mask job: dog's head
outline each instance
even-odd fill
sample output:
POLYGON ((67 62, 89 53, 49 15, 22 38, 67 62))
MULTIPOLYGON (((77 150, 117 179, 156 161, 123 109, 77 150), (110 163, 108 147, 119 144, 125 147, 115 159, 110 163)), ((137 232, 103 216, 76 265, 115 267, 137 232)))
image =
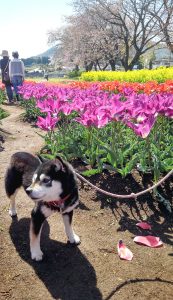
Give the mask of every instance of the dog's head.
POLYGON ((73 183, 73 180, 75 184, 73 169, 59 157, 55 157, 57 158, 53 160, 47 160, 42 162, 39 167, 34 174, 32 179, 32 183, 26 190, 26 191, 30 198, 31 198, 36 202, 41 200, 46 202, 58 200, 61 196, 61 194, 66 192, 66 190, 68 194, 70 186, 69 182, 73 183))

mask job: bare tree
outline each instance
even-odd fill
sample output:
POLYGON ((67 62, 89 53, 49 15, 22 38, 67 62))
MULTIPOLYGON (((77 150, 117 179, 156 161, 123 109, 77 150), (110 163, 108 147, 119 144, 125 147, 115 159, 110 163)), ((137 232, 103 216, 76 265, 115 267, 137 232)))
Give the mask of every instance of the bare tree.
POLYGON ((146 52, 165 42, 173 52, 172 28, 173 12, 173 0, 72 0, 72 4, 76 13, 72 16, 67 18, 67 26, 49 33, 49 42, 57 42, 56 61, 73 64, 73 65, 85 67, 86 70, 91 70, 94 66, 95 70, 104 69, 110 64, 113 71, 115 68, 116 61, 120 60, 125 70, 132 70, 146 52))
POLYGON ((115 39, 115 33, 114 31, 115 27, 103 20, 99 18, 94 19, 89 15, 85 13, 75 16, 67 17, 67 23, 68 25, 64 28, 59 29, 49 32, 48 37, 49 43, 57 43, 57 50, 55 53, 55 61, 59 63, 63 61, 66 64, 72 63, 75 65, 80 65, 88 71, 94 67, 96 71, 97 69, 104 70, 110 63, 112 70, 115 70, 115 66, 116 60, 119 55, 118 48, 118 39, 115 39))
POLYGON ((102 0, 76 0, 72 1, 77 14, 83 13, 84 11, 91 15, 93 19, 99 18, 110 24, 117 29, 117 33, 115 39, 117 39, 117 34, 119 43, 120 57, 122 64, 126 70, 130 69, 131 70, 145 52, 158 45, 162 42, 166 41, 168 45, 171 45, 170 36, 170 26, 172 19, 173 11, 171 6, 172 0, 102 0))
POLYGON ((166 44, 173 54, 173 0, 158 0, 156 5, 151 13, 151 15, 153 18, 157 19, 159 26, 161 35, 162 35, 166 44), (157 14, 158 7, 159 5, 160 9, 159 14, 157 14))

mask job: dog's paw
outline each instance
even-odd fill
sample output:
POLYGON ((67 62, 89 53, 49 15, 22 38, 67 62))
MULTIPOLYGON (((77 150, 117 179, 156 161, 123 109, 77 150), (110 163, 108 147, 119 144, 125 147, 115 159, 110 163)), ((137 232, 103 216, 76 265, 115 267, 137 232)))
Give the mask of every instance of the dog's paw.
POLYGON ((79 245, 81 243, 80 240, 79 236, 75 234, 74 234, 72 238, 68 240, 68 243, 76 245, 79 245))
POLYGON ((40 249, 40 251, 32 251, 31 256, 32 259, 36 261, 42 261, 43 257, 43 253, 40 249))
POLYGON ((17 215, 16 210, 9 209, 9 215, 12 217, 16 217, 17 215))
POLYGON ((80 240, 79 236, 75 234, 74 235, 74 243, 77 245, 79 245, 81 241, 80 240))

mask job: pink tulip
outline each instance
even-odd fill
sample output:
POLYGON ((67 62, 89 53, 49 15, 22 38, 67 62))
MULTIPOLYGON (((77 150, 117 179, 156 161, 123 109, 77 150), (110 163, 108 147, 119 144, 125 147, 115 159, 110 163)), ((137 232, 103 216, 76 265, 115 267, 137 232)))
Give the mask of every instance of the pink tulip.
POLYGON ((151 225, 150 225, 146 222, 140 222, 135 225, 145 230, 151 230, 151 225))
POLYGON ((56 117, 51 117, 51 114, 48 112, 47 116, 45 118, 39 117, 38 116, 38 120, 36 124, 38 127, 46 131, 50 131, 53 130, 56 125, 56 124, 58 120, 58 118, 56 117))
POLYGON ((155 117, 151 115, 149 118, 144 121, 140 123, 136 124, 132 123, 133 122, 128 122, 126 123, 129 127, 133 129, 135 133, 143 138, 146 138, 149 134, 151 130, 155 123, 156 119, 155 117))
POLYGON ((117 245, 118 254, 120 258, 126 260, 131 261, 133 258, 133 254, 125 245, 122 240, 119 240, 119 241, 117 245))
POLYGON ((134 242, 150 247, 154 248, 162 246, 163 244, 159 237, 152 236, 148 235, 149 236, 137 236, 134 238, 134 242))
POLYGON ((37 107, 41 110, 39 111, 44 112, 59 113, 61 107, 60 102, 61 101, 50 99, 46 99, 43 101, 37 101, 37 107))

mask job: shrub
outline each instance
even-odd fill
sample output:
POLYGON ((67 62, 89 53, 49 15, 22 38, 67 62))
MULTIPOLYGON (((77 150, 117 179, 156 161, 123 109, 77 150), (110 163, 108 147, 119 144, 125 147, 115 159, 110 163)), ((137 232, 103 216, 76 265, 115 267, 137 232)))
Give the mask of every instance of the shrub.
POLYGON ((0 107, 0 120, 8 116, 8 113, 5 111, 0 107))
POLYGON ((72 70, 74 71, 71 71, 67 74, 69 78, 73 78, 80 77, 82 73, 82 71, 72 70))

